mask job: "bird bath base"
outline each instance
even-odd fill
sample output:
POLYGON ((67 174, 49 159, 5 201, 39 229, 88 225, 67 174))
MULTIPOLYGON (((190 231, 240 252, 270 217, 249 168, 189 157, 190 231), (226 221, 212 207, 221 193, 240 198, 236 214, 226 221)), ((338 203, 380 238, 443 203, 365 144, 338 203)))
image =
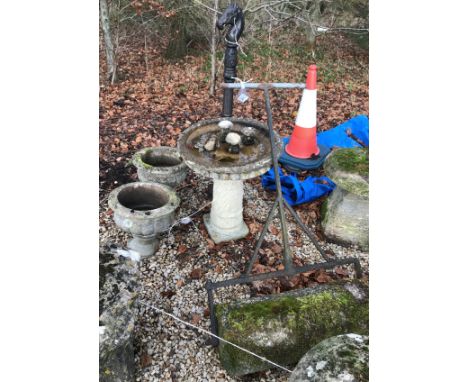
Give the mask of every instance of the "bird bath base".
POLYGON ((250 231, 243 220, 243 180, 214 180, 213 182, 213 198, 211 210, 209 214, 203 215, 204 222, 210 236, 216 244, 227 241, 240 239, 246 237, 250 231))

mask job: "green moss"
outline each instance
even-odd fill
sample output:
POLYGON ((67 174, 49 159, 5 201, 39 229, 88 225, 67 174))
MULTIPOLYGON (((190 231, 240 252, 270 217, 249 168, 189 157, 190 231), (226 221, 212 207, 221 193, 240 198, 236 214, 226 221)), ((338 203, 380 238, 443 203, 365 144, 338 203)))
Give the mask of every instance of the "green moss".
POLYGON ((326 220, 328 208, 328 197, 322 204, 320 208, 320 215, 322 222, 322 224, 324 224, 326 220))
POLYGON ((138 154, 133 157, 132 162, 136 167, 142 167, 148 169, 152 169, 155 167, 151 165, 144 162, 142 159, 143 156, 148 154, 151 150, 149 147, 144 153, 138 154))
POLYGON ((229 306, 225 305, 217 306, 217 312, 219 312, 223 309, 228 310, 227 319, 230 326, 240 331, 246 331, 260 327, 268 320, 278 317, 284 316, 291 312, 293 312, 299 308, 298 301, 292 297, 284 297, 284 298, 254 303, 250 304, 246 304, 239 309, 229 310, 229 306))
POLYGON ((369 154, 367 148, 345 148, 335 150, 329 158, 329 165, 335 168, 340 170, 365 176, 369 176, 369 154))

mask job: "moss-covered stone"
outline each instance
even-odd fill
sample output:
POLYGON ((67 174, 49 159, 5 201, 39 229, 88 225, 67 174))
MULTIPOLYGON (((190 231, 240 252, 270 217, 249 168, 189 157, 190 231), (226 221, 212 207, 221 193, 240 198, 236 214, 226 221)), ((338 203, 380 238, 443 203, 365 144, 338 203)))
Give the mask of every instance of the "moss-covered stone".
MULTIPOLYGON (((216 312, 220 336, 234 343, 281 365, 288 365, 296 363, 313 345, 328 337, 349 332, 368 333, 368 304, 366 288, 359 284, 330 284, 299 290, 279 295, 257 298, 239 303, 217 305, 216 312)), ((271 365, 232 346, 221 342, 219 349, 221 361, 225 369, 232 375, 242 375, 270 368, 271 365)))
POLYGON ((324 164, 324 169, 327 176, 340 187, 347 191, 363 197, 368 197, 369 191, 368 183, 369 179, 369 160, 368 149, 354 148, 343 148, 334 150, 327 158, 324 164))
POLYGON ((368 199, 349 192, 339 187, 337 187, 332 193, 322 207, 321 215, 322 219, 321 223, 324 233, 328 240, 341 244, 350 245, 357 245, 363 250, 367 251, 369 247, 369 206, 368 199))

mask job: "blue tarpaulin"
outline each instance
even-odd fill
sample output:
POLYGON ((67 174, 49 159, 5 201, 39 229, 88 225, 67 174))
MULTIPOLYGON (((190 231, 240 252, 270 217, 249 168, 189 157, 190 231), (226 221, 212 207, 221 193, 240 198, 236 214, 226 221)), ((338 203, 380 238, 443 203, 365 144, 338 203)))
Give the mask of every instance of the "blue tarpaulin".
POLYGON ((369 120, 367 116, 363 115, 359 115, 339 125, 332 129, 317 134, 317 140, 318 144, 322 144, 331 148, 334 147, 348 148, 357 147, 362 147, 360 144, 347 135, 346 130, 350 129, 352 134, 360 140, 367 146, 369 145, 369 120))
MULTIPOLYGON (((335 188, 335 184, 328 178, 324 176, 318 177, 309 176, 303 181, 298 180, 295 174, 287 175, 283 175, 281 168, 279 168, 281 187, 284 199, 291 205, 296 205, 309 202, 329 193, 335 188)), ((268 190, 276 191, 276 187, 274 174, 274 170, 272 167, 267 173, 262 176, 262 186, 268 190)))
MULTIPOLYGON (((322 196, 330 193, 335 188, 335 184, 328 178, 323 176, 322 177, 310 176, 302 181, 298 180, 296 174, 284 175, 280 168, 279 171, 282 191, 285 199, 291 205, 297 205, 315 200, 322 196)), ((369 145, 369 120, 367 116, 363 115, 359 115, 339 125, 332 129, 317 134, 317 143, 331 148, 336 147, 349 148, 362 146, 348 135, 346 131, 350 129, 352 134, 367 146, 369 145)), ((267 173, 262 176, 262 186, 268 190, 275 191, 276 187, 273 167, 267 173)), ((289 136, 283 139, 284 144, 289 143, 289 136)))

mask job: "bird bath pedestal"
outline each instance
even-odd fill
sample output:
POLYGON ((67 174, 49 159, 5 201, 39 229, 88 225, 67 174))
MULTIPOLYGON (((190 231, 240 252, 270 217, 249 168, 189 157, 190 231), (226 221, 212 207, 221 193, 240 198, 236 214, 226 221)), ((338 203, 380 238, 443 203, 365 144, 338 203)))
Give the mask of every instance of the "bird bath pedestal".
MULTIPOLYGON (((212 240, 217 243, 244 238, 249 232, 248 228, 243 219, 243 180, 259 176, 268 171, 272 164, 268 128, 257 121, 245 119, 227 118, 207 120, 196 123, 182 133, 178 142, 179 153, 188 167, 197 173, 213 179, 213 199, 210 213, 204 216, 204 223, 212 240), (198 148, 204 145, 199 143, 205 141, 207 137, 220 134, 221 130, 217 123, 223 120, 228 120, 232 122, 233 126, 230 131, 240 133, 244 128, 249 127, 255 138, 255 144, 248 146, 241 146, 240 153, 236 155, 229 155, 222 144, 218 144, 218 148, 211 153, 198 148)), ((281 140, 275 132, 275 140, 277 153, 281 150, 281 140)))

